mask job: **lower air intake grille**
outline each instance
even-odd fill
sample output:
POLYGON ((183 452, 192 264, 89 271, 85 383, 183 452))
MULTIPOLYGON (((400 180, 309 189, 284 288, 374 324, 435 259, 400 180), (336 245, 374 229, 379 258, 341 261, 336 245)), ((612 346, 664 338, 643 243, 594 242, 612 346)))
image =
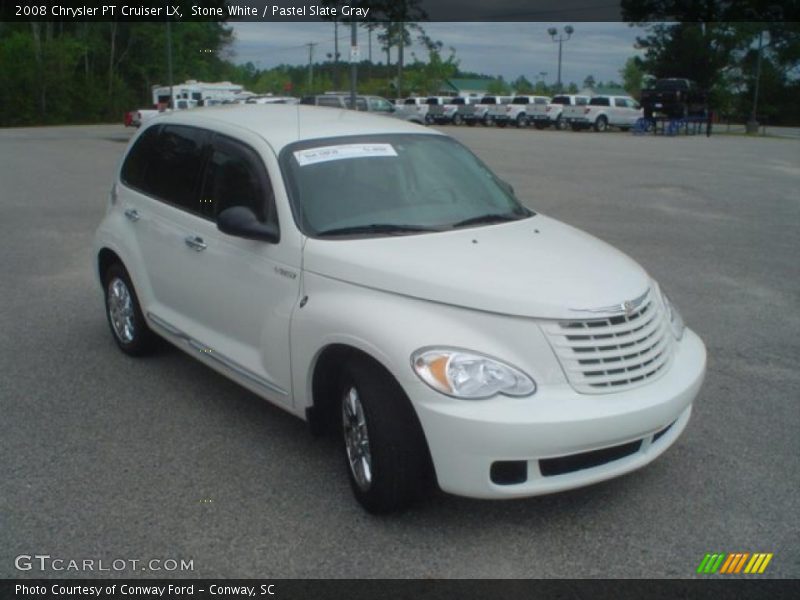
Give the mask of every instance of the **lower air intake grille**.
POLYGON ((583 453, 550 459, 543 459, 539 461, 540 472, 545 477, 565 474, 606 464, 638 452, 641 446, 641 439, 637 441, 621 445, 583 453))

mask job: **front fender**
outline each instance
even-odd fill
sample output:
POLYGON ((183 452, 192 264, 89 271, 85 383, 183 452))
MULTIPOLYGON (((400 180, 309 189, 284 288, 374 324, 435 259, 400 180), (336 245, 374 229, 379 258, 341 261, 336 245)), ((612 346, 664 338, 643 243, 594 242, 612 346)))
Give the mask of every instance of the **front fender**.
POLYGON ((503 360, 525 371, 537 381, 537 385, 565 383, 563 372, 538 325, 533 319, 484 312, 427 301, 356 285, 306 272, 304 278, 306 304, 294 312, 291 329, 292 377, 295 396, 295 410, 299 413, 313 403, 312 387, 314 368, 319 357, 326 348, 335 344, 347 345, 366 353, 384 366, 408 393, 420 382, 411 367, 411 354, 420 348, 431 346, 457 347, 475 351, 503 360))

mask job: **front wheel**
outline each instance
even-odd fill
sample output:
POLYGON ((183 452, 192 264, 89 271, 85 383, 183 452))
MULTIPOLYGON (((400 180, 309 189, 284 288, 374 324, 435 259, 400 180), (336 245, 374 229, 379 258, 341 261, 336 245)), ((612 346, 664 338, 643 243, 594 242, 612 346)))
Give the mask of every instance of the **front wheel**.
POLYGON ((339 389, 340 410, 344 451, 351 488, 357 500, 368 512, 377 514, 403 510, 418 497, 430 472, 424 435, 409 400, 397 382, 379 368, 365 360, 353 360, 345 366, 339 389))

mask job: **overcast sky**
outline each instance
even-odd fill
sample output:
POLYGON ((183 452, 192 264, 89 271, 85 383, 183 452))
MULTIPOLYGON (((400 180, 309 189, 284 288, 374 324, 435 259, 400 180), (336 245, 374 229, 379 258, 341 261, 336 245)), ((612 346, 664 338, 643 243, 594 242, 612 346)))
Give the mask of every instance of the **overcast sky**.
MULTIPOLYGON (((547 32, 548 27, 557 27, 561 32, 567 23, 518 22, 508 23, 464 22, 454 23, 433 22, 422 24, 430 37, 454 48, 462 70, 502 76, 509 81, 523 74, 533 83, 541 72, 546 72, 547 83, 555 83, 557 70, 558 44, 552 42, 547 32)), ((234 63, 253 62, 258 68, 265 69, 281 64, 308 64, 308 49, 304 43, 316 42, 314 62, 324 60, 325 54, 333 52, 334 28, 333 23, 299 22, 231 22, 236 38, 232 47, 234 63)), ((621 80, 619 72, 627 58, 638 53, 634 46, 636 35, 643 35, 643 29, 622 23, 578 22, 572 24, 575 30, 572 38, 563 44, 562 79, 564 83, 575 82, 580 86, 587 75, 592 74, 597 81, 621 80)), ((340 55, 347 61, 350 35, 349 28, 339 25, 340 55)), ((367 31, 359 27, 359 42, 363 58, 367 57, 367 31)), ((386 62, 373 33, 373 62, 386 62)), ((428 54, 416 43, 411 49, 424 61, 428 54)), ((413 60, 407 51, 407 62, 413 60)), ((393 51, 392 62, 397 59, 393 51)))

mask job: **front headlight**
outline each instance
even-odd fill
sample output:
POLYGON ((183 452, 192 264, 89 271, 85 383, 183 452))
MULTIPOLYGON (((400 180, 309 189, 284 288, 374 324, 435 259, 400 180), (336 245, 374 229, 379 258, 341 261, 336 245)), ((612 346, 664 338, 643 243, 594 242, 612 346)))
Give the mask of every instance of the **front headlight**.
POLYGON ((494 359, 465 350, 438 348, 424 348, 415 352, 411 358, 412 366, 416 374, 428 385, 435 390, 450 396, 466 399, 483 399, 499 394, 510 396, 525 396, 533 394, 536 390, 536 384, 531 378, 518 369, 494 359))
POLYGON ((671 303, 667 295, 659 288, 662 300, 666 310, 672 332, 675 338, 680 341, 683 336, 685 328, 685 324, 681 315, 676 306, 671 303))

